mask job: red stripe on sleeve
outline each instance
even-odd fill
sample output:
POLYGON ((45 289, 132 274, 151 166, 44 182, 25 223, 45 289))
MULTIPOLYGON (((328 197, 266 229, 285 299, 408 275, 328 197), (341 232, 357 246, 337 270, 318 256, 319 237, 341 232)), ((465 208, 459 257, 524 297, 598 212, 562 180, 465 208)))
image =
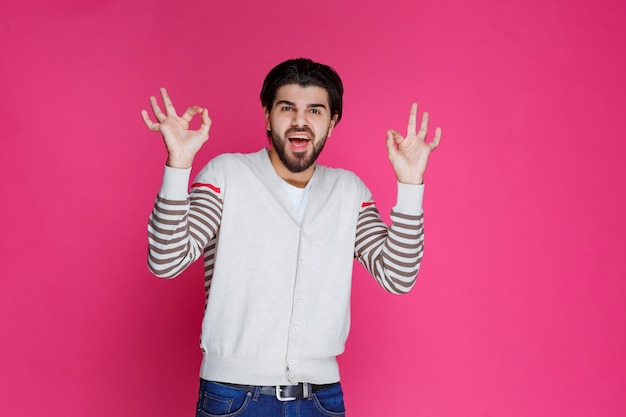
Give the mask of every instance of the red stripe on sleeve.
POLYGON ((221 192, 220 188, 214 186, 214 185, 206 183, 193 183, 192 186, 192 188, 197 187, 207 187, 214 191, 214 192, 219 193, 221 192))
POLYGON ((375 205, 375 202, 363 202, 362 204, 362 208, 369 207, 367 206, 375 205))

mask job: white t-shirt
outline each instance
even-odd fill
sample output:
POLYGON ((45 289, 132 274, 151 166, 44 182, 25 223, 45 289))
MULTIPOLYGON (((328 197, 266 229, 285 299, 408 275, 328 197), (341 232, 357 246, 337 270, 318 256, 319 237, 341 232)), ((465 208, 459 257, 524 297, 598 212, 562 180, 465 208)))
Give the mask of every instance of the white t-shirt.
POLYGON ((283 185, 296 212, 298 216, 300 223, 302 223, 308 202, 310 191, 312 181, 309 181, 307 185, 303 188, 293 186, 285 181, 282 181, 283 185))

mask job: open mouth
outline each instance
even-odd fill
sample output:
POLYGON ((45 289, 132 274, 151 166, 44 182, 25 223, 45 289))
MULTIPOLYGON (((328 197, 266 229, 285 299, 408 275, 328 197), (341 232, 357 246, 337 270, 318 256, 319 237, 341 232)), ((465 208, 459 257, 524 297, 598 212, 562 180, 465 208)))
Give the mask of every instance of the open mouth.
POLYGON ((288 138, 290 145, 291 149, 295 152, 301 152, 306 150, 311 139, 310 139, 308 135, 302 134, 295 134, 288 138))

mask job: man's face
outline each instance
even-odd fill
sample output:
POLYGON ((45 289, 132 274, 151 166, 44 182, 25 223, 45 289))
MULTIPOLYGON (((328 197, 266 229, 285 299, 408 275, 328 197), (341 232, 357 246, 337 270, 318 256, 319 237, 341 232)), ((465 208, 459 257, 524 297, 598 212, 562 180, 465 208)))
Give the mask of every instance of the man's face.
POLYGON ((266 125, 271 134, 273 147, 282 162, 288 170, 295 173, 304 171, 313 165, 323 148, 326 139, 331 133, 337 117, 331 117, 327 91, 323 88, 315 86, 302 87, 296 84, 289 84, 281 87, 277 90, 276 97, 271 110, 265 109, 266 125))

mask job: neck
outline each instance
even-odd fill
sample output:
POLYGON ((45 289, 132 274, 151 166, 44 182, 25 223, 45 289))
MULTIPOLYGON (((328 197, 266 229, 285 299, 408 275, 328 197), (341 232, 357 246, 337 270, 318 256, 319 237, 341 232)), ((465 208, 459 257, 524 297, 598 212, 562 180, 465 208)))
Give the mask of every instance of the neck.
POLYGON ((315 164, 303 171, 295 173, 288 170, 280 159, 277 153, 276 153, 273 148, 268 151, 271 164, 278 176, 291 185, 296 187, 303 188, 306 186, 313 175, 315 170, 315 164))

